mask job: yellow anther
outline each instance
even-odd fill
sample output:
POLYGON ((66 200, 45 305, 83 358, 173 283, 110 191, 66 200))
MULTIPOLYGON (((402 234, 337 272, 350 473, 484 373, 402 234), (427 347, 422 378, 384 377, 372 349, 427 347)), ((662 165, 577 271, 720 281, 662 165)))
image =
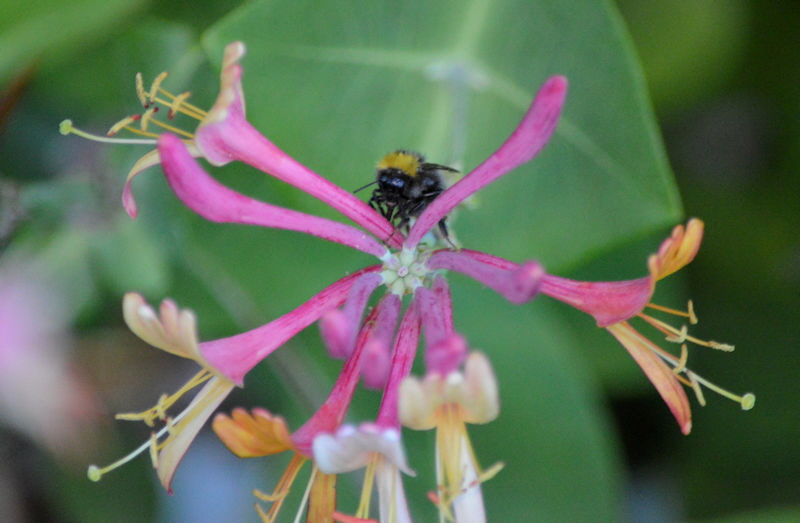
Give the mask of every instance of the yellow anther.
POLYGON ((684 324, 679 331, 677 331, 673 334, 671 334, 666 337, 666 341, 675 343, 679 343, 683 344, 686 340, 688 336, 688 327, 684 324))
POLYGON ((692 300, 688 300, 687 307, 688 319, 689 317, 690 324, 694 325, 698 323, 698 319, 695 313, 692 300))
POLYGON ((708 342, 708 347, 726 352, 731 352, 735 350, 735 346, 733 345, 717 342, 712 340, 708 342))
POLYGON ((151 85, 151 88, 148 95, 148 99, 150 103, 156 101, 158 92, 160 91, 161 85, 168 75, 168 72, 164 71, 156 77, 151 85))
POLYGON ((148 106, 147 94, 144 88, 143 83, 143 78, 141 73, 136 73, 135 78, 136 93, 141 105, 144 107, 148 106))
POLYGON ((692 388, 696 396, 698 402, 701 406, 705 406, 706 402, 703 394, 701 385, 698 381, 698 376, 690 371, 686 373, 689 379, 692 388))
POLYGON ((158 112, 158 107, 153 106, 148 108, 142 113, 140 121, 140 128, 142 131, 147 132, 147 128, 150 122, 153 121, 153 114, 158 112))
POLYGON ((168 118, 172 119, 176 113, 180 111, 182 107, 185 102, 190 96, 191 92, 187 91, 175 97, 169 105, 170 110, 168 114, 168 118))
POLYGON ((673 372, 677 375, 681 373, 686 369, 686 365, 688 360, 688 351, 687 346, 685 343, 681 345, 681 354, 680 358, 677 363, 677 365, 673 368, 673 372))
POLYGON ((106 134, 110 137, 115 135, 121 130, 127 128, 133 124, 141 118, 141 115, 133 115, 124 118, 115 124, 108 130, 106 134))

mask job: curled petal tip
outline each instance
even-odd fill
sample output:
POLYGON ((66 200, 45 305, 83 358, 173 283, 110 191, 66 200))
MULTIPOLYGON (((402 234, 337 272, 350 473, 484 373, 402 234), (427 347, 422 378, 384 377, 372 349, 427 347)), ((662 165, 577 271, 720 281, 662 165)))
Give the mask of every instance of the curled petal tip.
POLYGON ((126 212, 131 218, 135 219, 138 215, 138 208, 134 199, 130 185, 130 182, 127 182, 124 188, 122 196, 122 203, 124 208, 126 212))
POLYGON ((225 48, 223 60, 223 68, 227 67, 239 61, 246 53, 246 47, 244 43, 240 41, 234 41, 226 46, 225 48))
POLYGON ((544 94, 565 96, 568 86, 568 81, 566 77, 562 75, 556 75, 547 79, 543 86, 542 91, 544 94))

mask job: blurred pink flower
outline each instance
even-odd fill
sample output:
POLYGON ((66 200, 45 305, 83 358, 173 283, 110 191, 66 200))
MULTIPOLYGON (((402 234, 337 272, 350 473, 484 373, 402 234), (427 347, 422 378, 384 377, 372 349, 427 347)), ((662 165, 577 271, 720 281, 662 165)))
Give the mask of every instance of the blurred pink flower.
POLYGON ((0 269, 0 421, 24 433, 38 444, 59 455, 74 453, 84 450, 85 439, 101 412, 99 401, 90 385, 81 378, 70 361, 70 351, 72 342, 66 298, 50 283, 32 269, 19 266, 6 266, 0 269))

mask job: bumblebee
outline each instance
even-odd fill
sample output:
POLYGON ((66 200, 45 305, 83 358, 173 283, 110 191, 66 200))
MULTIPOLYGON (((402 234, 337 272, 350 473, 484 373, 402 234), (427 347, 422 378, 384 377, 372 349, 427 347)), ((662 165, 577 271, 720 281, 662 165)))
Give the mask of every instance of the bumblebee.
MULTIPOLYGON (((377 183, 368 203, 398 229, 407 232, 411 219, 419 216, 422 212, 445 188, 441 175, 441 171, 459 172, 455 169, 442 165, 426 162, 424 156, 418 153, 405 150, 397 150, 386 155, 377 163, 376 180, 360 188, 356 192, 377 183)), ((450 241, 445 217, 439 221, 438 228, 443 238, 450 241)))

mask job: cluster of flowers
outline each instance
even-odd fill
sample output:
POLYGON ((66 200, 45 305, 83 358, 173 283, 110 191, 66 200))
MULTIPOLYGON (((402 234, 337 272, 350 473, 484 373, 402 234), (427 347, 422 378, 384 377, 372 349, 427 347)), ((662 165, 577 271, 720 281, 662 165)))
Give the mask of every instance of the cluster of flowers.
MULTIPOLYGON (((212 423, 217 436, 238 456, 249 457, 288 452, 294 456, 273 494, 256 494, 273 505, 267 511, 256 505, 263 520, 273 522, 301 466, 310 460, 312 471, 304 500, 309 520, 368 521, 370 497, 376 486, 380 521, 411 521, 401 474, 413 475, 404 453, 400 427, 422 430, 436 429, 436 486, 429 496, 445 520, 480 521, 485 518, 481 484, 499 471, 500 464, 482 470, 470 443, 465 424, 488 423, 500 414, 497 383, 487 356, 472 349, 454 327, 447 271, 462 272, 519 305, 542 293, 590 314, 628 350, 666 402, 684 434, 691 430, 690 406, 683 385, 691 387, 702 405, 704 386, 751 408, 753 395, 736 396, 713 385, 687 368, 687 342, 730 351, 729 345, 702 341, 643 312, 647 308, 678 315, 695 324, 693 310, 677 311, 650 304, 656 282, 691 262, 699 248, 704 225, 697 218, 678 226, 647 261, 649 276, 620 282, 580 282, 547 274, 537 261, 516 263, 475 250, 438 247, 428 232, 466 198, 514 168, 532 159, 548 141, 556 126, 566 96, 567 80, 556 75, 545 82, 516 130, 496 152, 433 201, 405 235, 358 198, 295 161, 263 136, 246 121, 241 79, 244 45, 236 41, 225 48, 219 97, 208 113, 188 103, 186 94, 175 96, 162 89, 163 74, 146 90, 137 76, 137 91, 145 111, 112 127, 109 137, 124 129, 143 136, 138 139, 101 138, 113 141, 157 144, 131 170, 123 194, 123 205, 132 217, 137 212, 130 185, 133 177, 146 168, 160 163, 171 187, 181 201, 200 216, 215 222, 257 225, 302 232, 351 247, 376 257, 378 262, 338 280, 290 312, 254 330, 223 339, 198 342, 195 315, 165 299, 157 312, 137 293, 124 296, 124 317, 131 330, 151 345, 197 362, 202 370, 173 396, 164 395, 153 408, 141 413, 117 415, 121 419, 142 420, 149 425, 165 423, 137 452, 149 450, 160 480, 167 490, 184 452, 218 406, 251 369, 296 334, 317 321, 329 355, 345 360, 340 374, 324 404, 300 427, 292 433, 282 418, 264 409, 234 409, 231 415, 217 414, 212 423), (358 227, 253 200, 218 183, 199 166, 197 156, 216 166, 239 160, 298 188, 338 210, 358 227), (361 503, 351 516, 340 512, 335 499, 336 475, 362 468, 366 469, 361 503), (383 392, 375 420, 355 425, 343 423, 357 383, 383 392), (628 322, 638 316, 682 348, 676 357, 647 339, 628 322), (156 117, 167 106, 169 117, 181 112, 200 121, 193 134, 178 130, 156 117), (202 384, 190 405, 174 418, 167 412, 178 398, 202 384), (409 375, 423 330, 425 376, 409 375), (383 291, 372 310, 366 311, 370 296, 383 291)), ((96 480, 135 454, 107 467, 90 467, 89 476, 96 480)), ((61 130, 94 139, 65 120, 61 130)))

